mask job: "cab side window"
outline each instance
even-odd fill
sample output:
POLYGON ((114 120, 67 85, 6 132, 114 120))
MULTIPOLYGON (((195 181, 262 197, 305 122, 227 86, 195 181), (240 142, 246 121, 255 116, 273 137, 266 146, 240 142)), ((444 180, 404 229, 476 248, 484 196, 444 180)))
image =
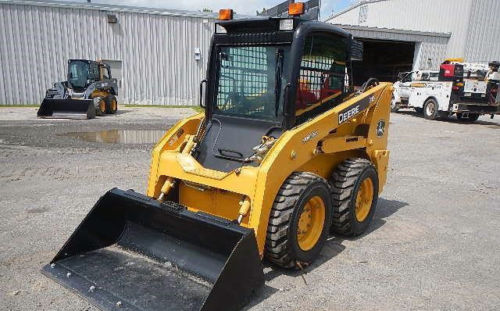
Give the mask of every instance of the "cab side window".
POLYGON ((105 79, 110 79, 111 77, 111 75, 108 67, 104 66, 101 66, 100 68, 102 79, 107 80, 105 79))
POLYGON ((402 81, 403 83, 407 82, 411 82, 412 80, 412 73, 408 73, 403 79, 402 81))
POLYGON ((331 108, 340 102, 347 82, 346 60, 347 56, 347 39, 342 37, 329 34, 318 33, 314 33, 306 37, 297 85, 296 104, 296 112, 297 122, 300 123, 313 116, 323 112, 331 108))
POLYGON ((99 80, 99 69, 97 65, 93 63, 91 63, 89 70, 89 78, 92 80, 99 80))

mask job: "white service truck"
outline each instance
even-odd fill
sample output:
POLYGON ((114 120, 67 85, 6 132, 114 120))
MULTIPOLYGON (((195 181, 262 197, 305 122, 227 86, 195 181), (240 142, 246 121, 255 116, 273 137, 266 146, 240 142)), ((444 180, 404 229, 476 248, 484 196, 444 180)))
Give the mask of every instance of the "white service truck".
POLYGON ((411 88, 411 84, 415 82, 422 81, 438 81, 439 71, 423 70, 416 70, 418 71, 404 72, 398 74, 398 80, 393 85, 394 89, 393 94, 391 105, 391 111, 396 112, 401 108, 408 107, 408 101, 410 94, 411 88))
MULTIPOLYGON (((449 117, 455 114, 458 120, 466 122, 472 122, 477 120, 480 115, 489 114, 492 118, 496 114, 500 114, 500 97, 499 92, 500 76, 498 69, 500 63, 496 62, 491 62, 488 66, 480 64, 463 63, 455 62, 446 62, 441 65, 438 81, 430 81, 414 80, 409 83, 408 97, 407 101, 401 101, 396 108, 406 107, 413 108, 418 112, 423 114, 425 118, 430 119, 444 118, 449 117)), ((395 99, 399 95, 395 89, 395 99)))

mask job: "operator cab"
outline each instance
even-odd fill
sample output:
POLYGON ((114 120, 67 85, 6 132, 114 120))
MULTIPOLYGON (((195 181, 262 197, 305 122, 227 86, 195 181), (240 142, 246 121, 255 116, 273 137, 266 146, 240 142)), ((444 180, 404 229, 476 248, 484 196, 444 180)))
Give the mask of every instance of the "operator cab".
POLYGON ((76 92, 80 93, 85 91, 89 85, 97 81, 103 81, 101 80, 111 79, 111 73, 109 65, 94 61, 81 59, 69 59, 68 62, 68 74, 67 79, 68 87, 72 88, 76 92))
MULTIPOLYGON (((257 158, 254 151, 266 143, 270 146, 285 130, 295 127, 339 104, 345 97, 353 92, 351 60, 361 59, 362 45, 354 40, 349 33, 332 25, 310 20, 300 16, 303 12, 303 7, 289 13, 290 17, 284 18, 265 17, 250 19, 232 20, 232 12, 221 10, 222 19, 216 23, 211 45, 210 61, 207 70, 207 80, 202 82, 202 88, 206 82, 206 91, 204 95, 204 104, 206 119, 206 129, 196 154, 198 160, 204 167, 227 172, 243 165, 258 165, 262 159, 257 158)), ((295 6, 304 4, 295 2, 295 6)))

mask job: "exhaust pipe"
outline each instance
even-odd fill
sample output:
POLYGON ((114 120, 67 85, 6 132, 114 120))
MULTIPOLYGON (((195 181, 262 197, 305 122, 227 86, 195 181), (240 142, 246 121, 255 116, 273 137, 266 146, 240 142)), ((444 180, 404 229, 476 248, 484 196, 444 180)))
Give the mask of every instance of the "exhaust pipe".
POLYGON ((153 199, 130 190, 124 191, 115 188, 106 193, 97 203, 51 262, 42 269, 42 273, 68 288, 76 290, 78 294, 104 310, 158 310, 236 310, 242 307, 256 290, 264 284, 264 276, 253 230, 242 227, 233 222, 206 214, 190 212, 184 207, 172 202, 161 203, 153 199))

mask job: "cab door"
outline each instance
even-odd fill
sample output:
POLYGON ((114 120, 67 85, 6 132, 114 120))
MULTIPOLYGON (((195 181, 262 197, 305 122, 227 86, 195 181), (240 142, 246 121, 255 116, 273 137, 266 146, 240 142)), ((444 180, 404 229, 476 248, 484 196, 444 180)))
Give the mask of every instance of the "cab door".
POLYGON ((341 102, 348 82, 347 61, 347 38, 335 34, 320 32, 312 32, 306 36, 303 48, 297 85, 295 105, 295 110, 296 124, 299 124, 333 107, 341 102))
POLYGON ((399 97, 403 100, 407 101, 410 96, 411 91, 411 87, 412 77, 414 73, 415 72, 411 72, 406 75, 403 78, 400 84, 399 85, 399 97))

